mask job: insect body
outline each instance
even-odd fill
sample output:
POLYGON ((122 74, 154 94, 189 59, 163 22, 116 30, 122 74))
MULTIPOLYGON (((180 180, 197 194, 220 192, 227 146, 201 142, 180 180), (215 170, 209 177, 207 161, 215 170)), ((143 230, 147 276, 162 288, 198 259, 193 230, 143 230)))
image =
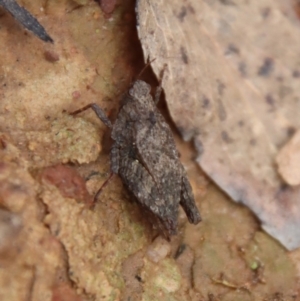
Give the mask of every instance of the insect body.
POLYGON ((139 204, 154 218, 155 222, 164 233, 168 237, 177 233, 178 206, 181 205, 186 213, 190 223, 197 224, 201 220, 199 212, 195 204, 193 193, 185 171, 180 161, 177 149, 170 128, 157 108, 150 93, 150 86, 142 80, 136 80, 129 92, 123 98, 120 110, 113 126, 102 111, 97 105, 93 104, 89 106, 95 111, 97 115, 104 123, 112 128, 112 132, 111 136, 114 142, 110 151, 111 168, 112 172, 119 175, 127 188, 134 196, 139 204))

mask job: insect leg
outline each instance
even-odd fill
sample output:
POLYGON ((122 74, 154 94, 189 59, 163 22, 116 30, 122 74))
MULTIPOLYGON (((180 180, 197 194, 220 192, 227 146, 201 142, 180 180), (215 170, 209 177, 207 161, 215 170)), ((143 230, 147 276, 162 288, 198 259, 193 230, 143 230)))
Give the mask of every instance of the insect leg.
POLYGON ((109 176, 99 189, 94 197, 94 204, 97 201, 103 190, 108 184, 112 178, 114 174, 112 171, 109 176))
POLYGON ((94 111, 97 116, 107 127, 112 128, 112 126, 111 122, 106 115, 102 109, 95 103, 90 103, 82 108, 75 111, 69 114, 72 115, 76 115, 90 108, 94 111))

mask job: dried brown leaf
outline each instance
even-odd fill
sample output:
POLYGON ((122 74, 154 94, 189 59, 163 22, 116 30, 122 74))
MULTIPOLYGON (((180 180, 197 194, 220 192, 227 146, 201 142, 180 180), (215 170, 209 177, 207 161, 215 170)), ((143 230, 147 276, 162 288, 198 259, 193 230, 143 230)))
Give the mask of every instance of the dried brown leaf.
POLYGON ((246 2, 230 1, 155 1, 139 0, 137 8, 139 24, 138 29, 145 57, 156 58, 152 65, 157 75, 166 63, 168 67, 163 80, 167 102, 171 115, 185 140, 194 139, 198 154, 198 162, 204 171, 234 200, 248 206, 261 220, 263 228, 289 249, 300 247, 300 226, 299 189, 282 189, 283 183, 279 176, 275 167, 275 158, 279 148, 288 140, 292 130, 300 127, 299 110, 299 76, 300 60, 298 54, 300 44, 298 24, 278 1, 267 0, 246 2))

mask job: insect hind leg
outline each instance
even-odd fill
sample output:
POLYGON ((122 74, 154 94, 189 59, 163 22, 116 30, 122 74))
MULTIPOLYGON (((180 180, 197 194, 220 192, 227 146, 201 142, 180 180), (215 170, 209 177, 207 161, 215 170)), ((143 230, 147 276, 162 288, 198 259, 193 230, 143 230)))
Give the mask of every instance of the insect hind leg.
POLYGON ((90 103, 82 108, 75 111, 69 114, 75 116, 76 115, 86 110, 91 108, 95 113, 97 116, 107 127, 112 128, 112 124, 110 120, 108 118, 103 110, 95 103, 90 103))
POLYGON ((108 184, 112 178, 114 174, 112 171, 109 176, 102 185, 97 192, 94 197, 94 198, 93 202, 96 203, 96 202, 99 198, 99 197, 101 194, 103 190, 108 184))

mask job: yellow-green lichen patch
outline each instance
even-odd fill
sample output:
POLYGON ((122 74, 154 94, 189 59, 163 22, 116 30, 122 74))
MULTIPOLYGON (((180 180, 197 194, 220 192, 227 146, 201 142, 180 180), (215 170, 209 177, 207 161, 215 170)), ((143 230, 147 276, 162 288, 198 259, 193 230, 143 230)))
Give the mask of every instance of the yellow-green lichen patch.
POLYGON ((125 207, 120 204, 121 200, 116 201, 112 198, 105 203, 100 202, 96 205, 94 210, 87 208, 85 204, 75 202, 75 200, 62 197, 56 187, 45 184, 41 195, 43 202, 47 205, 49 212, 45 219, 45 223, 49 225, 51 231, 63 244, 68 255, 69 269, 69 276, 75 282, 77 286, 85 290, 87 294, 94 296, 98 300, 118 300, 120 294, 124 286, 124 280, 122 274, 122 262, 131 254, 136 252, 143 247, 146 241, 139 226, 132 221, 125 207), (115 228, 111 226, 111 219, 117 224, 115 228), (115 232, 110 229, 116 229, 115 232))
POLYGON ((49 123, 45 130, 31 131, 26 131, 21 134, 20 132, 15 132, 11 134, 13 138, 18 139, 20 148, 26 150, 24 153, 25 158, 30 162, 32 168, 39 168, 60 163, 66 163, 70 162, 79 163, 86 163, 96 160, 101 149, 100 141, 101 137, 100 134, 94 126, 90 123, 81 118, 77 118, 66 114, 60 114, 58 118, 49 123))
POLYGON ((170 258, 167 258, 159 263, 153 263, 152 261, 145 259, 144 262, 144 267, 141 276, 144 282, 144 292, 142 300, 147 301, 160 299, 165 300, 177 300, 175 293, 180 289, 181 281, 181 275, 177 265, 174 260, 170 258))

